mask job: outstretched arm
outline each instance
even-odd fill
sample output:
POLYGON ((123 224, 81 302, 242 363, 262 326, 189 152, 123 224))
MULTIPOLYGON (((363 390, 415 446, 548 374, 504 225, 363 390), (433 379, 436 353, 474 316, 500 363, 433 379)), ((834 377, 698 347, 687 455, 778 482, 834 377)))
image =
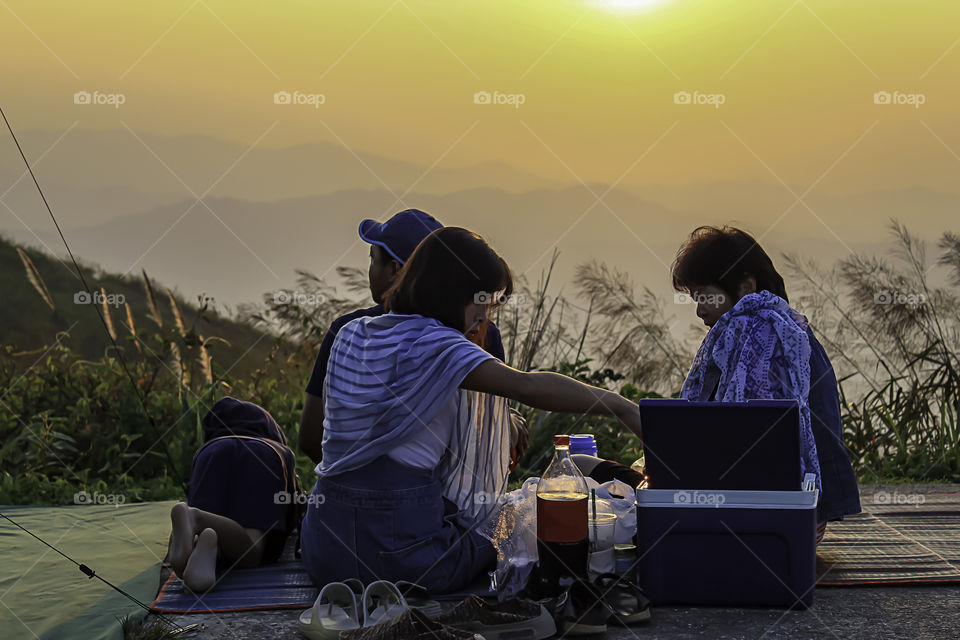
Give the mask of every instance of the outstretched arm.
POLYGON ((611 391, 588 385, 563 375, 550 372, 523 372, 512 368, 492 358, 477 366, 463 381, 461 388, 507 397, 532 407, 553 411, 610 415, 617 417, 626 428, 642 439, 639 410, 636 404, 611 391))

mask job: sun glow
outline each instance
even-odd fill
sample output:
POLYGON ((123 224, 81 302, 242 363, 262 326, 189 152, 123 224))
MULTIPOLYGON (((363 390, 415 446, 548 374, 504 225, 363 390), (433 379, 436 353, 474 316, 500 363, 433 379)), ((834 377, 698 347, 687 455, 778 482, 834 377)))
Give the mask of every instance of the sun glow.
POLYGON ((669 0, 597 0, 596 4, 605 8, 632 11, 647 9, 666 3, 669 0))

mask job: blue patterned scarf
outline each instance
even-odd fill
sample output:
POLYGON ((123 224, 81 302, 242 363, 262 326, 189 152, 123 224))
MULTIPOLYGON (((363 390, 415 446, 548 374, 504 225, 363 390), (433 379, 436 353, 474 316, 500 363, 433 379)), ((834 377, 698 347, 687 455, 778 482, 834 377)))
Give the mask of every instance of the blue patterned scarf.
POLYGON ((795 399, 799 402, 800 413, 802 472, 816 474, 818 490, 820 486, 820 469, 812 429, 808 399, 810 387, 810 349, 806 318, 791 308, 785 300, 767 291, 762 291, 742 297, 732 309, 723 314, 703 340, 681 392, 682 397, 691 400, 713 400, 725 402, 744 402, 750 399, 795 399))

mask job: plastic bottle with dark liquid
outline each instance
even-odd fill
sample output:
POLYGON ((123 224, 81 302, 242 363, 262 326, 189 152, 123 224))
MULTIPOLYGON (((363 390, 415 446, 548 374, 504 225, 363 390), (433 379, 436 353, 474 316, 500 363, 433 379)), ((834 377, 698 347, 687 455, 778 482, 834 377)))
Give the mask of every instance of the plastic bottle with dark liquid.
POLYGON ((537 540, 539 559, 535 590, 541 595, 555 595, 577 580, 586 580, 589 547, 588 534, 588 484, 569 455, 569 435, 558 435, 554 437, 555 453, 552 461, 542 476, 537 489, 537 540))

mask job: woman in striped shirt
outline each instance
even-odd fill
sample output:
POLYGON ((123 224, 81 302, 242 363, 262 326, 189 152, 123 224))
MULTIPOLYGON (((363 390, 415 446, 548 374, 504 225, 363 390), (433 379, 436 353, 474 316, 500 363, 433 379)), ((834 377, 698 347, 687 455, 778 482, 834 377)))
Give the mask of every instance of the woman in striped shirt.
POLYGON ((384 299, 388 314, 351 321, 341 329, 333 345, 324 388, 323 460, 315 467, 318 476, 302 527, 303 559, 316 585, 351 578, 414 581, 437 593, 461 589, 495 564, 495 552, 490 539, 509 470, 510 420, 507 399, 545 410, 615 415, 629 431, 641 436, 638 406, 615 393, 551 372, 522 372, 505 365, 472 342, 487 319, 488 309, 512 294, 512 275, 504 260, 476 233, 450 226, 431 233, 413 253, 384 299))

